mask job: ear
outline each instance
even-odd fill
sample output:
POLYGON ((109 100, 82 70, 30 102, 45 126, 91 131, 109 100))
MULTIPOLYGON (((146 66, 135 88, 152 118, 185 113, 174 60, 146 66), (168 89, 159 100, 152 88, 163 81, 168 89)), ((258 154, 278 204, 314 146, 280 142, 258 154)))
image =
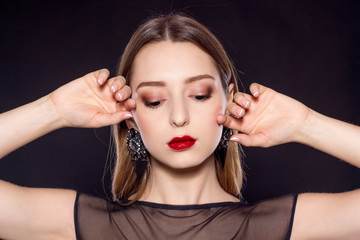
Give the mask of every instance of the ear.
POLYGON ((125 122, 127 126, 128 129, 135 128, 137 130, 138 130, 137 126, 133 118, 129 118, 131 119, 126 119, 125 122))
POLYGON ((234 93, 235 89, 235 85, 232 83, 230 84, 229 84, 228 88, 228 92, 227 103, 230 104, 233 100, 234 93))

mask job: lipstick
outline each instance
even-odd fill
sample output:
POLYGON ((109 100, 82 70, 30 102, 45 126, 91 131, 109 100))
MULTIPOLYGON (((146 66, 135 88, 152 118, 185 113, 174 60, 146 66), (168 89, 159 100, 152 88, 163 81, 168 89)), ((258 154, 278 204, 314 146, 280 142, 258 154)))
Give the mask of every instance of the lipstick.
POLYGON ((187 149, 191 147, 195 144, 196 140, 191 137, 187 135, 185 135, 181 137, 176 137, 171 140, 168 144, 169 147, 174 150, 178 151, 187 149))

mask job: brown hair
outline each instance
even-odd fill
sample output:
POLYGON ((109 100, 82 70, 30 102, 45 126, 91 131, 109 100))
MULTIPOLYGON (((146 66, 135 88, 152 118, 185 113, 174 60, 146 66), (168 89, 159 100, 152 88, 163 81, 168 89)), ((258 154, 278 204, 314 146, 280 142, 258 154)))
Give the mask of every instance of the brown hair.
MULTIPOLYGON (((230 60, 221 44, 213 34, 204 26, 195 20, 191 18, 178 14, 171 14, 151 19, 140 26, 133 35, 130 40, 123 53, 118 71, 118 75, 123 75, 130 86, 133 62, 136 55, 142 47, 149 43, 158 42, 168 40, 175 42, 190 42, 196 45, 209 54, 214 60, 222 80, 222 86, 227 94, 229 83, 234 83, 234 91, 237 92, 238 88, 234 68, 230 60)), ((132 195, 135 195, 130 203, 134 202, 140 198, 144 191, 150 172, 150 167, 144 174, 142 179, 138 179, 130 159, 130 155, 126 145, 126 136, 128 129, 125 123, 121 122, 120 124, 113 127, 113 135, 115 139, 117 157, 112 180, 112 191, 114 200, 127 199, 132 195)), ((220 184, 225 191, 236 196, 240 196, 240 192, 243 180, 243 174, 241 166, 241 148, 236 143, 229 141, 229 145, 226 154, 224 167, 221 168, 220 159, 216 159, 216 170, 218 179, 220 184)))

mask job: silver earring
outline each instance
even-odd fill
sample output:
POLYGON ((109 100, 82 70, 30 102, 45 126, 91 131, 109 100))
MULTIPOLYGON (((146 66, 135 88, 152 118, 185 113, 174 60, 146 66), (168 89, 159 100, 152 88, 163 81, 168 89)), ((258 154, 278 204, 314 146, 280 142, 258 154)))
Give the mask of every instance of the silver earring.
POLYGON ((136 129, 132 128, 128 130, 126 144, 131 156, 131 161, 134 167, 136 173, 138 177, 138 180, 142 179, 143 173, 144 175, 145 170, 147 170, 149 162, 149 155, 144 145, 140 134, 136 129))

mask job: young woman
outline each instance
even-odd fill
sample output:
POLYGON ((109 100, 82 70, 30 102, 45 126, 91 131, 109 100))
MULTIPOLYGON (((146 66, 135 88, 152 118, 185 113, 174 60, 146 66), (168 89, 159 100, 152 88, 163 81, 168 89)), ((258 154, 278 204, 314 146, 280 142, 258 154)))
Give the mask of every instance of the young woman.
POLYGON ((51 131, 65 127, 99 127, 113 125, 118 153, 113 178, 113 191, 114 203, 69 190, 51 189, 30 189, 0 181, 0 238, 7 239, 228 239, 358 239, 360 235, 360 190, 338 194, 319 194, 311 193, 284 197, 249 205, 241 201, 242 175, 238 145, 267 147, 290 142, 303 143, 325 152, 356 166, 360 166, 360 153, 356 150, 360 137, 360 128, 319 114, 297 101, 259 84, 252 84, 250 88, 251 95, 238 92, 234 70, 221 45, 207 29, 193 19, 177 15, 171 15, 153 19, 140 26, 131 39, 123 55, 119 70, 119 76, 108 79, 110 73, 105 69, 90 73, 65 85, 36 101, 2 114, 0 118, 0 157, 51 131))

